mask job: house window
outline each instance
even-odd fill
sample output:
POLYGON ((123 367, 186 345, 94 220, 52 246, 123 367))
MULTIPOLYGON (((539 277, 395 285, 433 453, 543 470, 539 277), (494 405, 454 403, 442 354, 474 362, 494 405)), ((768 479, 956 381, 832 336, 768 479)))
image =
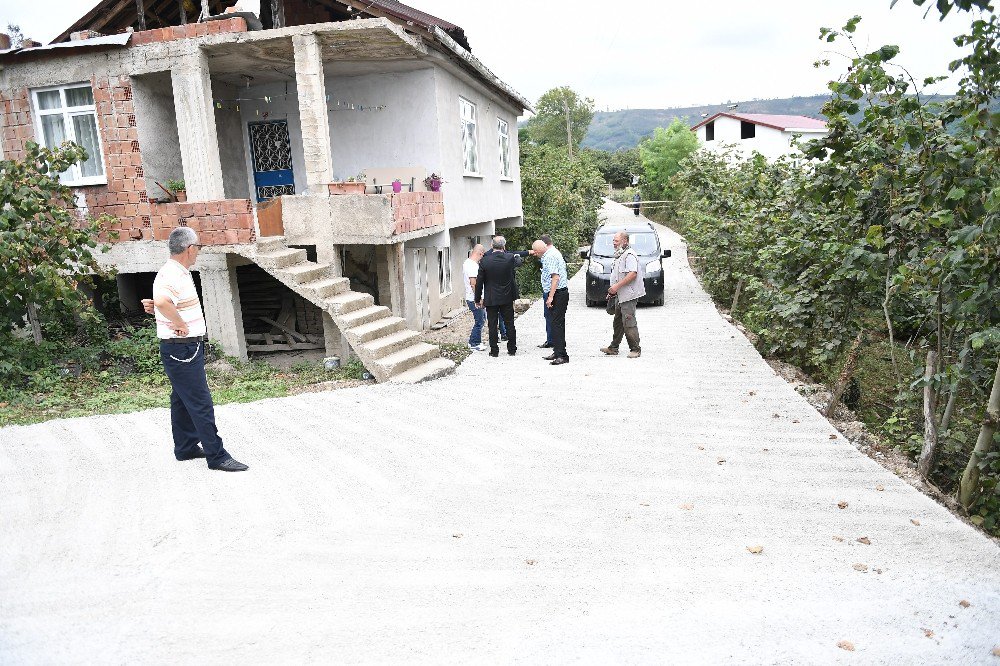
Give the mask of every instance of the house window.
POLYGON ((79 185, 106 183, 93 92, 89 84, 76 84, 33 91, 36 120, 42 145, 53 150, 66 141, 72 141, 83 147, 87 153, 86 159, 70 167, 61 177, 64 184, 79 185))
POLYGON ((500 162, 500 174, 502 178, 510 178, 511 174, 510 161, 510 146, 509 125, 507 121, 498 118, 498 135, 500 162))
POLYGON ((438 249, 438 259, 440 295, 445 296, 452 292, 452 277, 450 251, 450 247, 438 249))
POLYGON ((479 174, 477 126, 477 116, 476 105, 463 98, 459 99, 460 106, 464 170, 466 174, 479 174))
POLYGON ((715 125, 713 120, 705 125, 705 140, 706 142, 715 140, 715 125))
POLYGON ((756 126, 753 122, 741 121, 741 139, 747 139, 755 137, 755 130, 756 126))

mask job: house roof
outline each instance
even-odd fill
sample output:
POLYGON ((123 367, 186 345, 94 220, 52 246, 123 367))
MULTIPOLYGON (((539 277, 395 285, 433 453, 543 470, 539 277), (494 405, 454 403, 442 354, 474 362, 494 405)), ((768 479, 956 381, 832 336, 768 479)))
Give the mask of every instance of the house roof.
POLYGON ((827 129, 827 122, 806 116, 792 115, 765 114, 721 112, 703 120, 690 129, 695 130, 720 117, 727 117, 760 125, 783 131, 821 132, 827 129))

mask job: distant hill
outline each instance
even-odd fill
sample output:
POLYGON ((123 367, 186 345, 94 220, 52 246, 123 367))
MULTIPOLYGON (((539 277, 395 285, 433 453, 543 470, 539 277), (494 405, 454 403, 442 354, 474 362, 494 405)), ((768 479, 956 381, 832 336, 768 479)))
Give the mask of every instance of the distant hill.
MULTIPOLYGON (((722 104, 664 109, 638 109, 609 112, 596 112, 588 132, 582 143, 582 147, 607 150, 635 147, 642 139, 652 135, 655 127, 666 127, 676 118, 680 118, 692 126, 702 119, 702 114, 712 115, 721 111, 726 111, 732 102, 722 104)), ((820 109, 829 98, 828 94, 780 99, 756 100, 738 102, 737 112, 808 116, 823 119, 820 109)), ((933 95, 924 97, 925 101, 943 101, 949 96, 933 95)), ((853 120, 857 123, 861 116, 860 112, 853 120)), ((992 108, 1000 106, 996 103, 992 108)))
MULTIPOLYGON (((656 127, 666 127, 677 117, 692 125, 701 120, 703 113, 710 115, 726 110, 730 103, 699 106, 662 109, 636 109, 608 112, 596 112, 587 134, 582 143, 583 147, 608 150, 634 147, 644 138, 651 135, 656 127)), ((800 115, 821 118, 820 109, 829 98, 829 94, 812 96, 738 102, 737 112, 800 115)))

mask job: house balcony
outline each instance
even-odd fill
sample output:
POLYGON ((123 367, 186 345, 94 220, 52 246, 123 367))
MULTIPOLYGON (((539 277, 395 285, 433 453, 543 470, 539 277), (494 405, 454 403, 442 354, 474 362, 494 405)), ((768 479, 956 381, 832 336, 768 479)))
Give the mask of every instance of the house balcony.
POLYGON ((445 228, 443 192, 418 191, 380 194, 303 195, 282 195, 258 205, 257 216, 261 236, 285 236, 290 244, 303 245, 385 245, 399 243, 440 232, 445 228))

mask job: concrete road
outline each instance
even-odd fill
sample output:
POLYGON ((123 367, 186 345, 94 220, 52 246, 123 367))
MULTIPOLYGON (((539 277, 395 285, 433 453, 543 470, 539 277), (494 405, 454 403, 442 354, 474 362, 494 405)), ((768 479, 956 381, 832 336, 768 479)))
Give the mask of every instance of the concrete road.
MULTIPOLYGON (((247 474, 210 473, 201 463, 172 460, 167 411, 66 420, 0 430, 0 663, 474 662, 493 663, 834 663, 945 664, 1000 663, 990 652, 1000 641, 1000 548, 857 451, 767 366, 744 337, 719 316, 687 267, 680 237, 660 227, 663 242, 673 249, 666 306, 639 310, 643 358, 603 357, 597 349, 609 341, 611 317, 583 306, 583 275, 574 277, 568 323, 571 364, 554 368, 541 360, 542 316, 535 307, 518 320, 521 350, 517 357, 474 355, 450 378, 417 386, 376 386, 221 407, 218 420, 229 449, 252 467, 247 474)), ((624 207, 608 205, 609 216, 632 216, 624 207)))

